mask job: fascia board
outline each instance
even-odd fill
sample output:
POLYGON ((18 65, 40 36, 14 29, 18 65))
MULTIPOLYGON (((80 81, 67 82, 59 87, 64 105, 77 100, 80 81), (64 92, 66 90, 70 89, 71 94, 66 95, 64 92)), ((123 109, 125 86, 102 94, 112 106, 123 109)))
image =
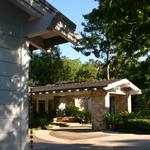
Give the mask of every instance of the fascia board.
POLYGON ((124 85, 124 87, 130 87, 132 90, 132 95, 137 94, 141 94, 141 90, 136 86, 128 80, 127 79, 124 79, 117 81, 113 83, 106 85, 108 86, 103 88, 103 89, 108 91, 108 90, 112 89, 116 87, 120 87, 119 86, 121 87, 121 85, 124 85))

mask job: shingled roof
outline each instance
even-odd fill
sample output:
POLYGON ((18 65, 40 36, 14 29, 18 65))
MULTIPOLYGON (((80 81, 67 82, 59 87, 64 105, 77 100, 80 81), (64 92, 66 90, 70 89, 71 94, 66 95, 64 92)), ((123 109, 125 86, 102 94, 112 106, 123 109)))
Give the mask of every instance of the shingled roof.
POLYGON ((32 92, 36 93, 37 92, 44 92, 48 91, 49 92, 56 91, 58 92, 63 90, 64 91, 72 90, 73 91, 79 89, 81 90, 86 89, 98 88, 99 89, 106 87, 109 84, 117 81, 119 80, 110 80, 108 81, 103 81, 87 82, 69 82, 63 83, 49 84, 45 86, 40 86, 34 87, 32 88, 32 92))

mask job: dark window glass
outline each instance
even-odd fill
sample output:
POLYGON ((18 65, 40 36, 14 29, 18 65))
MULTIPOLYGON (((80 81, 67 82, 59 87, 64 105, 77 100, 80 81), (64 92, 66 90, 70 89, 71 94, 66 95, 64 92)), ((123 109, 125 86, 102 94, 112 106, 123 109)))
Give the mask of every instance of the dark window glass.
POLYGON ((110 114, 115 114, 115 97, 114 96, 110 96, 110 114))
POLYGON ((32 107, 33 109, 34 114, 36 111, 36 101, 33 101, 32 107))
POLYGON ((52 100, 49 100, 48 103, 48 112, 51 112, 53 110, 52 105, 53 107, 52 102, 52 100))
POLYGON ((39 102, 39 111, 40 113, 44 113, 45 111, 45 101, 41 100, 39 102))

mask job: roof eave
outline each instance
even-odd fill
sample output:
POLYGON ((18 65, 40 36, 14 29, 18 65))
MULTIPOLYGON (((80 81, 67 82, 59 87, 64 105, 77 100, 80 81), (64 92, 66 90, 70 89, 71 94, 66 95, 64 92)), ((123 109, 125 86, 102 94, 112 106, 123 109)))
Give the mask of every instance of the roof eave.
POLYGON ((120 87, 121 88, 130 88, 129 94, 133 95, 140 94, 142 93, 140 89, 132 83, 127 79, 122 79, 113 83, 109 84, 105 87, 103 89, 107 91, 120 87))
POLYGON ((36 7, 36 5, 35 1, 30 2, 32 1, 22 0, 8 0, 11 2, 19 8, 24 12, 29 15, 29 20, 33 20, 41 17, 44 15, 43 9, 39 7, 36 7))

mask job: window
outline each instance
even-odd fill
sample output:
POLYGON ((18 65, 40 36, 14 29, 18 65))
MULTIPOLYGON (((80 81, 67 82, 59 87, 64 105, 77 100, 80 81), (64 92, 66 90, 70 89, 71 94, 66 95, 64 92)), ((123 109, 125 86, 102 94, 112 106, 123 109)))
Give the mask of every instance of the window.
POLYGON ((34 99, 32 104, 29 105, 32 105, 32 112, 35 113, 36 111, 36 101, 34 99))
POLYGON ((53 110, 53 102, 54 101, 50 100, 48 102, 48 112, 54 111, 53 110))
POLYGON ((114 96, 110 96, 110 114, 115 114, 115 97, 114 96))
POLYGON ((40 100, 39 103, 39 113, 44 113, 45 111, 45 101, 44 100, 40 100))

